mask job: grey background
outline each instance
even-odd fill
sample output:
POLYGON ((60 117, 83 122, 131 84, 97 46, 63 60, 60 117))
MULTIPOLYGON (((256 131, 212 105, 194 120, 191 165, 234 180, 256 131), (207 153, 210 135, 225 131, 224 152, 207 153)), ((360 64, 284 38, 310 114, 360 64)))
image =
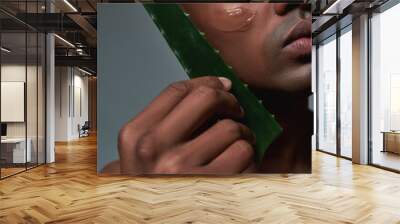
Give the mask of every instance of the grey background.
POLYGON ((98 4, 98 52, 97 56, 98 66, 98 84, 97 107, 98 118, 97 168, 98 172, 109 162, 118 159, 117 139, 119 130, 122 125, 138 113, 164 88, 173 81, 187 79, 186 74, 153 22, 146 12, 141 4, 98 4))

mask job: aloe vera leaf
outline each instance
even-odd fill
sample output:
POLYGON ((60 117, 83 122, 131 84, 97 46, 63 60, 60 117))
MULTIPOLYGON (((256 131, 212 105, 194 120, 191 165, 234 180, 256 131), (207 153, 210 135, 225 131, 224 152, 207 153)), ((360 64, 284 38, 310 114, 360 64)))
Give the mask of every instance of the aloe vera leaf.
POLYGON ((170 47, 190 78, 194 78, 206 75, 224 76, 232 81, 232 87, 231 91, 235 96, 245 112, 245 118, 241 121, 252 130, 256 137, 255 153, 257 162, 261 162, 265 152, 270 144, 277 138, 282 131, 282 129, 271 113, 267 111, 260 101, 257 98, 235 75, 231 67, 225 64, 223 60, 218 53, 208 42, 204 37, 204 34, 197 29, 180 7, 178 4, 142 4, 158 28, 170 47))

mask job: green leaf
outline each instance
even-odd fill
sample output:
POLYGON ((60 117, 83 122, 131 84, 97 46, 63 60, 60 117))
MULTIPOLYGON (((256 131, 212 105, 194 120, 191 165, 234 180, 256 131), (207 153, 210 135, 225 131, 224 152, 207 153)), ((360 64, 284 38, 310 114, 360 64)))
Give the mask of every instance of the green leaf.
POLYGON ((269 146, 279 135, 283 131, 278 123, 257 98, 235 75, 230 66, 226 65, 218 53, 208 42, 204 37, 204 34, 198 31, 178 4, 144 4, 144 6, 150 16, 157 26, 170 47, 185 70, 190 78, 194 78, 206 75, 214 75, 226 77, 232 81, 232 92, 235 96, 245 111, 245 116, 242 122, 252 130, 256 137, 255 153, 257 162, 261 162, 265 152, 269 146))

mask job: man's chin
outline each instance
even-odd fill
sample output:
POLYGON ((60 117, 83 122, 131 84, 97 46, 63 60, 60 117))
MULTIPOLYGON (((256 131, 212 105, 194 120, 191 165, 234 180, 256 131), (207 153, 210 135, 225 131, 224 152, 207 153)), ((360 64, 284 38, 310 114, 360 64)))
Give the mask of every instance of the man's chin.
POLYGON ((302 68, 301 70, 297 70, 289 73, 284 74, 278 77, 277 78, 277 84, 275 89, 276 91, 291 92, 293 93, 298 92, 310 92, 311 90, 311 69, 302 68))
POLYGON ((250 86, 252 90, 261 91, 259 92, 268 91, 287 93, 306 92, 311 92, 311 63, 306 63, 301 65, 294 67, 293 63, 292 66, 288 66, 282 70, 270 73, 265 74, 261 74, 250 76, 250 73, 246 76, 239 77, 242 81, 246 83, 250 86))

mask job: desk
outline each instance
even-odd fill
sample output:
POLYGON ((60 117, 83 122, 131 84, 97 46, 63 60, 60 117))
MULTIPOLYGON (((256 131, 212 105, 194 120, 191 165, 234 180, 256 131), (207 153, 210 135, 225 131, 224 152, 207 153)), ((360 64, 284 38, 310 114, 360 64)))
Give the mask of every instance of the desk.
POLYGON ((1 154, 2 158, 6 160, 6 163, 22 163, 31 162, 31 146, 32 142, 30 138, 26 139, 28 144, 26 144, 25 139, 26 138, 7 138, 5 139, 1 139, 2 150, 1 154), (24 146, 27 145, 27 147, 24 146), (26 147, 26 152, 25 150, 26 147))
POLYGON ((400 154, 400 132, 398 131, 390 131, 386 132, 382 132, 383 134, 383 152, 390 152, 400 154))

